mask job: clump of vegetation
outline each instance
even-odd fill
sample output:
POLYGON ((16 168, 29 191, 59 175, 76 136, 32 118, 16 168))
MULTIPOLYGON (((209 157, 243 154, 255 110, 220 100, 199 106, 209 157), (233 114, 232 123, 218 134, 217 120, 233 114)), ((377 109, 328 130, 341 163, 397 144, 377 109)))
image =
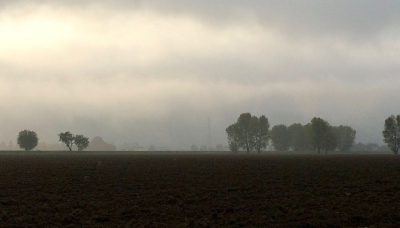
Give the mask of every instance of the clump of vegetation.
POLYGON ((20 148, 27 150, 25 151, 30 151, 35 148, 38 144, 39 139, 36 133, 37 132, 26 130, 19 132, 17 140, 17 142, 20 148))
POLYGON ((384 141, 393 152, 394 154, 398 154, 400 142, 400 115, 395 116, 393 115, 385 119, 384 130, 382 133, 384 138, 384 141))
POLYGON ((72 147, 75 143, 76 147, 77 145, 78 151, 82 151, 89 146, 89 138, 88 138, 83 135, 78 135, 74 136, 73 134, 68 131, 67 132, 61 133, 59 135, 59 141, 63 142, 68 148, 71 152, 72 151, 72 147))
POLYGON ((345 126, 341 125, 337 127, 331 126, 325 119, 314 117, 309 124, 304 125, 297 123, 288 127, 283 124, 276 125, 269 130, 270 126, 268 120, 264 115, 259 118, 248 113, 242 113, 239 117, 236 123, 229 126, 226 131, 231 152, 237 152, 242 149, 248 152, 255 150, 259 153, 269 145, 269 139, 276 150, 281 151, 295 150, 293 151, 317 150, 319 154, 322 150, 326 152, 335 150, 349 151, 355 141, 356 131, 349 126, 345 126))

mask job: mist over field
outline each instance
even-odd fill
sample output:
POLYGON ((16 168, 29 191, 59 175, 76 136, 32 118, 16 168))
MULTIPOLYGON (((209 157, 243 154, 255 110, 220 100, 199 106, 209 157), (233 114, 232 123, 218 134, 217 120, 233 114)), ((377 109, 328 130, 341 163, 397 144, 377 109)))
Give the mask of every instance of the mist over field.
POLYGON ((41 141, 57 142, 59 132, 69 131, 91 137, 100 136, 106 141, 121 145, 125 142, 164 147, 189 149, 192 144, 200 145, 209 143, 207 121, 211 118, 211 143, 227 145, 225 129, 236 120, 241 113, 248 112, 258 116, 265 115, 273 126, 277 124, 308 123, 314 117, 320 117, 335 125, 351 125, 357 132, 356 142, 383 144, 382 135, 384 120, 392 114, 399 114, 400 93, 400 2, 387 0, 377 1, 367 0, 303 1, 227 0, 217 1, 136 1, 120 0, 78 1, 14 0, 0 2, 0 118, 1 122, 0 141, 16 140, 19 131, 27 129, 36 131, 41 141))

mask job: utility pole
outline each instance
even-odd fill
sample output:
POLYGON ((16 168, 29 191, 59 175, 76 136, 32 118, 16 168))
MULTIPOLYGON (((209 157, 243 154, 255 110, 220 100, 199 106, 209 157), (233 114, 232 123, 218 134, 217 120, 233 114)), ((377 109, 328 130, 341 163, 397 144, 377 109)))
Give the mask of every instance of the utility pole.
POLYGON ((208 149, 210 152, 211 148, 211 120, 209 115, 208 120, 208 149))

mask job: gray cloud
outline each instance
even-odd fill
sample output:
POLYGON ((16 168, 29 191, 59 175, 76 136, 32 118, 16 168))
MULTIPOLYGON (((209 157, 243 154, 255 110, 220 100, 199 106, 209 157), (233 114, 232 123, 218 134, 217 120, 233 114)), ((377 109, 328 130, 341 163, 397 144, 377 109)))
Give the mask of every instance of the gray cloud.
POLYGON ((399 65, 399 15, 400 3, 393 1, 220 1, 44 1, 0 1, 0 36, 5 40, 0 46, 0 105, 9 111, 0 115, 4 123, 4 131, 0 133, 0 141, 12 139, 21 129, 34 128, 44 140, 57 141, 57 133, 68 130, 92 136, 100 135, 107 140, 122 143, 127 141, 187 148, 193 143, 207 144, 206 119, 211 115, 214 143, 226 142, 224 130, 244 111, 258 115, 265 114, 273 124, 307 123, 313 116, 321 116, 335 125, 348 124, 357 129, 359 141, 381 142, 381 129, 385 117, 398 112, 393 103, 398 103, 399 65))

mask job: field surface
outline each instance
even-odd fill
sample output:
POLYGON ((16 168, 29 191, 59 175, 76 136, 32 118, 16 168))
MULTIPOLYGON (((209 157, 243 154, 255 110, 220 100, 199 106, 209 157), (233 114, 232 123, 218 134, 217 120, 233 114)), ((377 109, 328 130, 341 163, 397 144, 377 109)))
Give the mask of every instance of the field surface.
POLYGON ((239 155, 77 155, 0 155, 0 227, 7 227, 400 227, 400 157, 391 155, 239 155))

